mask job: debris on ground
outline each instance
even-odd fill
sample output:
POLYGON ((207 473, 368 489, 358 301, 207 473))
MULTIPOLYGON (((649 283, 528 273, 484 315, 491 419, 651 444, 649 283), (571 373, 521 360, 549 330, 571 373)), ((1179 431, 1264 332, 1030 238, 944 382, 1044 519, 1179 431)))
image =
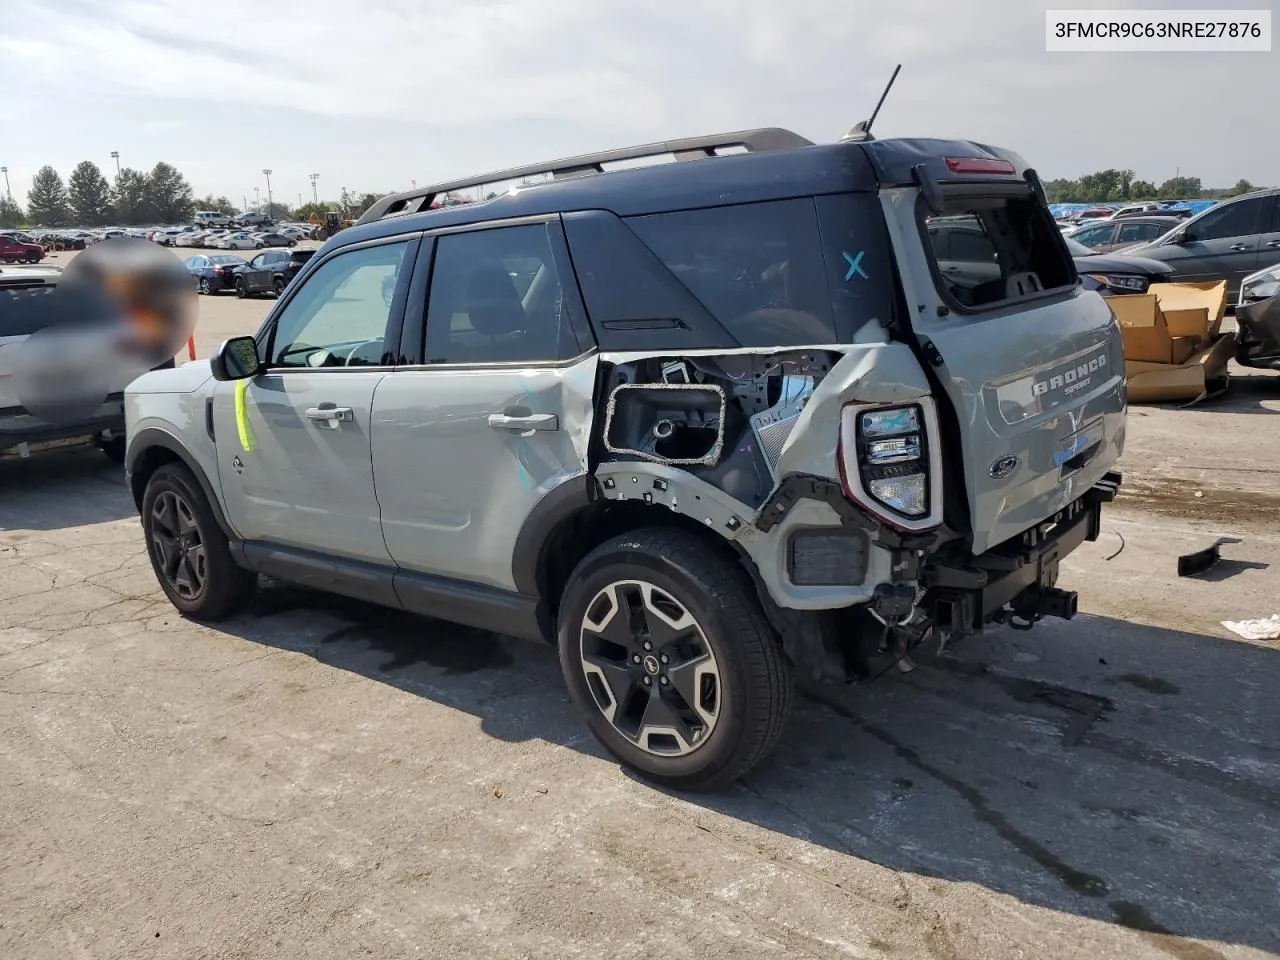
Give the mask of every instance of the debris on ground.
POLYGON ((1265 619, 1255 619, 1236 622, 1232 621, 1222 621, 1222 626, 1247 640, 1265 640, 1280 639, 1280 613, 1265 619))
POLYGON ((1242 542, 1239 538, 1229 537, 1220 537, 1208 547, 1198 551, 1179 556, 1177 563, 1177 573, 1179 577, 1189 577, 1198 575, 1206 572, 1217 564, 1221 559, 1220 547, 1227 544, 1236 544, 1242 542))

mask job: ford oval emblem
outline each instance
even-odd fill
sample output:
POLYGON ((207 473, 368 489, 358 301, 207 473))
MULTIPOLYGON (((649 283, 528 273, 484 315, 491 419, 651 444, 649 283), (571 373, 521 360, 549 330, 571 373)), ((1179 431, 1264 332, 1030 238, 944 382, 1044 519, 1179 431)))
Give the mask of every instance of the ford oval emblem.
POLYGON ((1018 465, 1018 457, 1011 455, 1007 455, 1001 457, 993 462, 990 468, 990 473, 991 477, 998 480, 1006 478, 1012 474, 1018 465))

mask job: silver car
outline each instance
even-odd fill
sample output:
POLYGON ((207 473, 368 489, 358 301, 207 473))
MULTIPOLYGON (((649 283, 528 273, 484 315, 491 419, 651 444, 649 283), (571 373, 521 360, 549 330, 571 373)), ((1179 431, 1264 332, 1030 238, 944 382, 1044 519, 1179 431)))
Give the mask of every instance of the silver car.
POLYGON ((1056 586, 1060 559, 1098 534, 1101 505, 1115 495, 1125 416, 1121 336, 1105 301, 1082 288, 1034 173, 1014 154, 963 141, 855 141, 820 146, 773 128, 628 148, 431 186, 385 198, 322 247, 286 289, 256 335, 227 340, 208 361, 141 377, 127 389, 127 469, 159 585, 182 614, 213 622, 243 609, 260 574, 492 631, 556 644, 568 689, 596 738, 625 765, 672 788, 721 788, 762 760, 782 734, 796 673, 839 682, 870 679, 905 662, 923 643, 953 643, 985 625, 1072 617, 1077 597, 1056 586), (948 259, 935 245, 936 225, 960 225, 982 256, 948 259), (436 198, 472 188, 490 200, 440 207, 436 198), (606 165, 664 155, 681 160, 606 173, 606 165))

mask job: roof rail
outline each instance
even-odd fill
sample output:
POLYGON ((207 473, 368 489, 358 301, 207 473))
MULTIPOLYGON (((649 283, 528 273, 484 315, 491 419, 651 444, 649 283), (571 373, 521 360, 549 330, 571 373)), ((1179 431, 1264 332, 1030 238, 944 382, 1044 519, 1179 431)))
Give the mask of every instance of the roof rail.
POLYGON ((460 190, 548 174, 558 180, 606 172, 603 164, 672 154, 678 162, 715 156, 718 149, 743 148, 747 153, 812 146, 812 141, 782 128, 756 129, 621 148, 544 163, 523 166, 429 186, 384 197, 368 209, 357 221, 358 225, 394 216, 420 212, 428 209, 437 196, 460 190))

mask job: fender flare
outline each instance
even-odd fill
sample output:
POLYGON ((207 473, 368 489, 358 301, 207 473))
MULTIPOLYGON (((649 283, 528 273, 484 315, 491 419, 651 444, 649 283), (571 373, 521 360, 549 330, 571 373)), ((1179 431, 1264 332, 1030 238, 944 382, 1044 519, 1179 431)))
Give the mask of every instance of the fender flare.
POLYGON ((177 438, 166 431, 153 426, 142 430, 130 439, 125 458, 126 481, 139 509, 141 509, 141 491, 134 489, 134 477, 139 466, 148 452, 157 448, 166 450, 192 473, 199 485, 219 526, 230 540, 239 539, 227 521, 220 501, 205 471, 177 438))
POLYGON ((512 559, 512 576, 515 587, 523 595, 541 599, 540 573, 543 568, 547 544, 554 530, 563 522, 594 502, 594 481, 590 474, 584 473, 566 480, 543 495, 525 519, 515 541, 512 559))

